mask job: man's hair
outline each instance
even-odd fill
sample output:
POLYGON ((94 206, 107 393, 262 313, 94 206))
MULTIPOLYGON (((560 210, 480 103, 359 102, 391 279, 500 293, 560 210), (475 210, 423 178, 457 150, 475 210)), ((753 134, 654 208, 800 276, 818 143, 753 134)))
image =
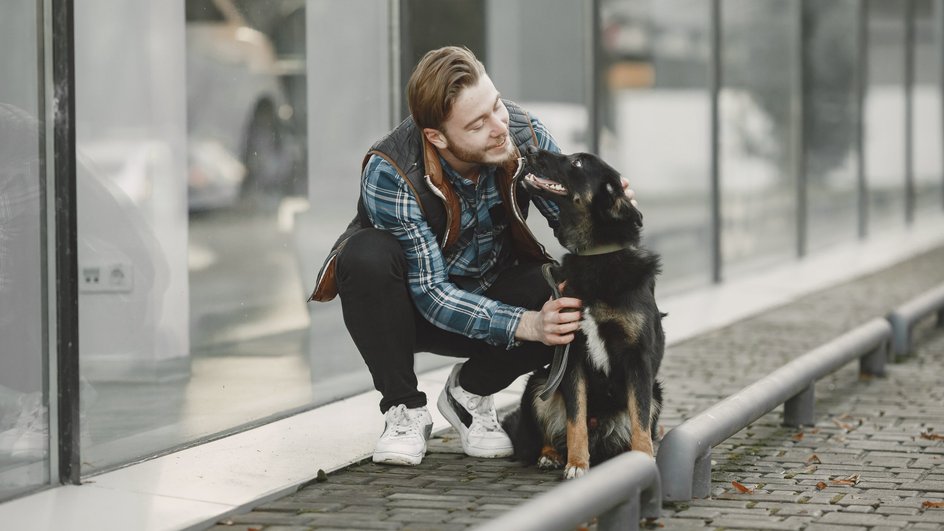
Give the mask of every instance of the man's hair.
POLYGON ((419 128, 442 129, 442 125, 449 116, 455 101, 462 89, 476 84, 485 73, 484 66, 471 51, 464 47, 448 46, 427 52, 414 69, 407 84, 407 96, 409 108, 414 121, 419 128))

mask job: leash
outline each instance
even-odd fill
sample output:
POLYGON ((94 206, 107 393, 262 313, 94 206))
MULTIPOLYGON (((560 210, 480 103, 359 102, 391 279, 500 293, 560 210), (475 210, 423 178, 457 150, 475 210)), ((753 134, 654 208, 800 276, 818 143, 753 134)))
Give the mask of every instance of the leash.
MULTIPOLYGON (((541 390, 540 397, 543 401, 547 401, 551 395, 555 392, 562 380, 567 363, 570 345, 569 343, 566 345, 558 345, 555 349, 554 357, 551 364, 550 373, 548 378, 541 390)), ((551 273, 552 263, 547 263, 542 266, 542 273, 545 279, 551 288, 554 299, 559 299, 562 295, 558 288, 557 283, 551 273)))

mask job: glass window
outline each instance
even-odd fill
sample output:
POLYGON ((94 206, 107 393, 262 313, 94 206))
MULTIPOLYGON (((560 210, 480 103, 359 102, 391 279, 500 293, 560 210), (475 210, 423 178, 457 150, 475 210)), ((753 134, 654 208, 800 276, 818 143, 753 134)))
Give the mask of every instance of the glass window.
MULTIPOLYGON (((486 28, 487 34, 485 66, 496 86, 503 96, 515 101, 544 124, 564 152, 588 151, 589 147, 589 115, 587 109, 586 79, 593 75, 592 66, 587 60, 589 21, 584 3, 564 0, 519 0, 509 1, 491 0, 486 3, 486 28)), ((565 252, 553 235, 545 218, 532 208, 527 224, 552 256, 559 257, 565 252)))
POLYGON ((44 222, 44 167, 42 75, 43 59, 37 44, 41 15, 35 1, 16 0, 5 3, 0 18, 0 112, 0 501, 49 483, 49 446, 48 395, 46 391, 45 290, 44 222))
POLYGON ((942 70, 942 47, 944 27, 941 11, 944 7, 943 3, 929 0, 916 0, 914 5, 915 17, 915 83, 913 93, 913 123, 912 138, 914 143, 912 151, 915 185, 917 216, 941 212, 944 207, 944 163, 941 158, 944 147, 941 92, 942 70))
POLYGON ((626 176, 638 195, 641 208, 645 215, 644 241, 663 256, 664 270, 660 281, 664 291, 709 282, 711 273, 710 228, 710 94, 708 89, 710 44, 710 4, 699 0, 610 0, 602 3, 600 15, 601 55, 601 155, 626 176))
POLYGON ((725 270, 793 258, 796 253, 796 189, 794 155, 797 101, 794 81, 798 73, 798 2, 743 0, 724 0, 722 4, 722 87, 720 97, 720 154, 722 226, 722 254, 725 270))
POLYGON ((905 225, 905 95, 904 91, 905 73, 905 10, 903 1, 869 0, 867 4, 868 12, 868 84, 865 95, 864 112, 866 175, 869 196, 868 215, 870 234, 879 233, 885 229, 905 225))
MULTIPOLYGON (((77 109, 80 354, 82 389, 83 474, 94 472, 311 405, 318 398, 313 385, 329 362, 311 362, 308 349, 309 317, 306 301, 312 269, 303 269, 293 221, 307 206, 306 3, 292 0, 169 2, 91 0, 75 13, 77 109)), ((378 58, 382 57, 369 41, 348 44, 378 58)), ((328 150, 341 140, 329 140, 328 150)))
POLYGON ((805 171, 807 183, 807 213, 808 217, 807 250, 811 252, 839 242, 852 240, 857 237, 859 212, 858 115, 858 82, 863 74, 859 65, 859 2, 855 0, 842 0, 830 2, 804 2, 804 54, 805 171))

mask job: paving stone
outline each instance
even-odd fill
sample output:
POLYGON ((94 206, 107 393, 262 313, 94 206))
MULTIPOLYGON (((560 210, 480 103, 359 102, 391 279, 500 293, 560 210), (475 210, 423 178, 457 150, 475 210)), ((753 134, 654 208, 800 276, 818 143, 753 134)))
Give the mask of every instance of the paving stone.
MULTIPOLYGON (((887 377, 861 381, 854 362, 815 383, 816 409, 815 427, 782 427, 782 407, 764 415, 712 450, 712 498, 665 505, 658 524, 669 530, 760 529, 851 530, 944 529, 944 510, 922 510, 920 502, 944 500, 944 442, 920 438, 922 432, 944 433, 944 387, 939 376, 944 373, 944 332, 927 320, 914 329, 916 353, 887 367, 887 377), (741 494, 730 484, 734 480, 754 488, 754 493, 741 494), (851 487, 832 483, 857 474, 851 487)), ((367 459, 329 474, 327 482, 310 484, 289 495, 227 520, 231 525, 217 525, 213 531, 265 527, 265 531, 400 529, 450 531, 478 526, 563 483, 559 471, 545 471, 507 459, 476 459, 463 455, 455 432, 449 431, 431 440, 425 461, 417 467, 380 466, 367 459)), ((944 248, 938 248, 885 270, 825 289, 669 347, 660 372, 666 389, 661 425, 665 432, 780 366, 944 281, 944 248)))

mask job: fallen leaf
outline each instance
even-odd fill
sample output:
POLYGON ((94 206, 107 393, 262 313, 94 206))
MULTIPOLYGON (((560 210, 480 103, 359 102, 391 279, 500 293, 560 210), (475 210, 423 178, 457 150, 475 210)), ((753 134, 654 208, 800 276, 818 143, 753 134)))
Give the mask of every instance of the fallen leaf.
POLYGON ((920 438, 928 440, 940 441, 944 441, 944 435, 932 433, 929 431, 927 432, 923 432, 920 434, 920 438))
POLYGON ((817 470, 819 468, 815 465, 810 465, 804 469, 803 473, 807 474, 811 474, 817 470))
POLYGON ((741 493, 752 493, 754 490, 747 487, 741 483, 737 481, 732 481, 732 485, 741 493))
POLYGON ((838 427, 847 431, 847 432, 852 430, 853 426, 850 424, 841 422, 841 421, 837 419, 833 419, 832 422, 838 427))
POLYGON ((804 438, 804 434, 802 431, 793 435, 792 438, 793 440, 798 442, 802 440, 804 438))
POLYGON ((944 501, 939 501, 935 502, 931 501, 926 501, 922 503, 922 509, 933 509, 944 508, 944 501))
POLYGON ((848 477, 830 481, 831 484, 835 485, 852 486, 856 485, 859 481, 859 474, 854 474, 848 477))
POLYGON ((812 434, 816 434, 818 433, 820 429, 817 427, 815 427, 810 430, 811 435, 812 434))
POLYGON ((825 482, 821 481, 819 481, 816 485, 817 490, 822 490, 826 488, 827 488, 827 484, 825 482))
POLYGON ((808 464, 821 464, 821 461, 819 457, 814 453, 815 454, 812 454, 807 458, 805 462, 808 464))

